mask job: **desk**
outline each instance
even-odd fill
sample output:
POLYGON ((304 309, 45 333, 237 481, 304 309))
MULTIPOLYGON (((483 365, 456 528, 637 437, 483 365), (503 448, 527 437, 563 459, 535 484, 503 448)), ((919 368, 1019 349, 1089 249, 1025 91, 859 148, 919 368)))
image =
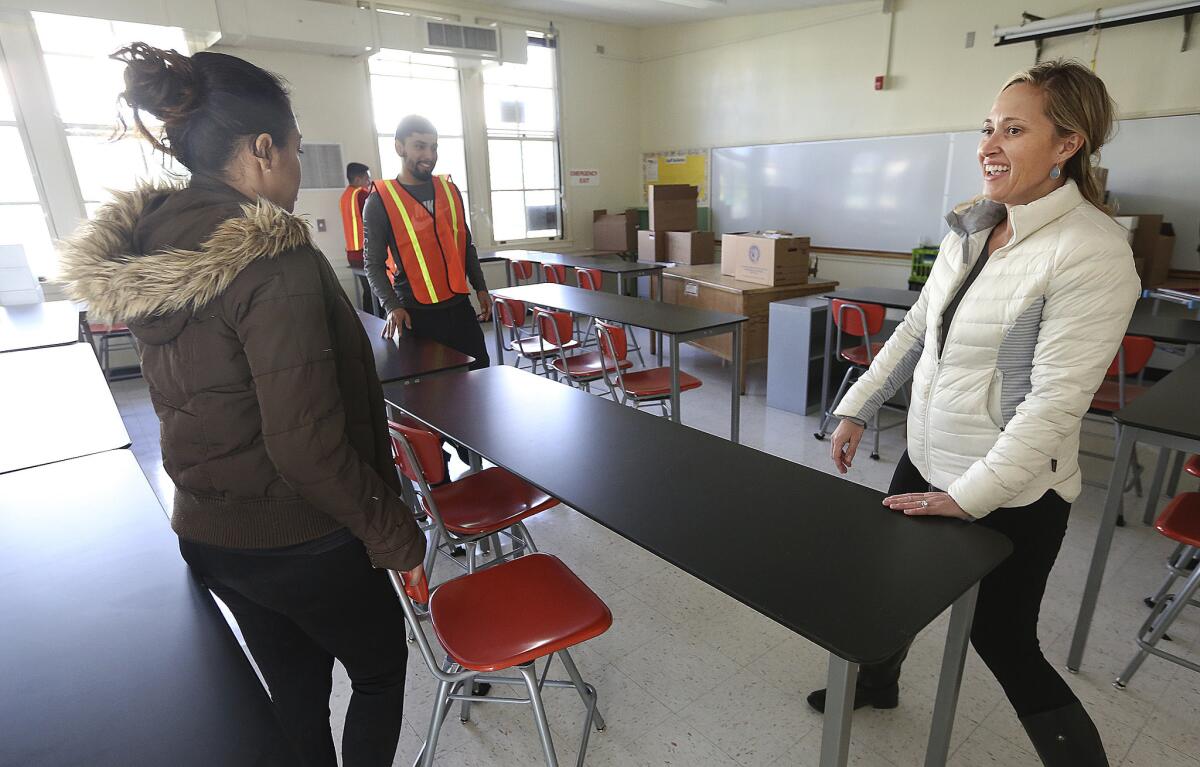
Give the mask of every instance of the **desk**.
POLYGON ((1079 670, 1106 565, 1118 514, 1127 471, 1135 444, 1139 442, 1157 445, 1162 448, 1190 452, 1200 452, 1200 410, 1192 405, 1200 388, 1200 357, 1192 357, 1160 381, 1148 392, 1114 414, 1114 418, 1121 428, 1105 503, 1068 658, 1068 668, 1073 671, 1079 670))
POLYGON ((542 264, 557 264, 577 269, 582 268, 594 269, 607 273, 616 275, 618 295, 625 295, 625 281, 627 277, 648 275, 657 277, 658 295, 662 296, 662 282, 664 269, 672 264, 661 262, 628 261, 614 256, 562 254, 549 252, 520 250, 480 251, 481 264, 486 256, 487 260, 505 260, 505 265, 507 286, 513 286, 511 262, 515 260, 532 262, 542 264))
POLYGON ((1011 552, 1009 540, 986 528, 950 519, 906 517, 882 507, 883 493, 659 418, 647 418, 614 403, 504 365, 406 387, 385 387, 389 403, 538 487, 611 530, 831 652, 829 694, 822 750, 822 766, 846 764, 851 708, 858 664, 880 661, 899 650, 948 607, 953 607, 926 765, 944 765, 978 582, 1011 552), (572 445, 570 450, 529 450, 532 445, 572 445))
POLYGON ((117 450, 0 476, 0 649, 0 678, 5 682, 0 701, 0 764, 55 767, 59 765, 208 767, 212 765, 293 765, 266 693, 209 593, 189 573, 158 501, 130 451, 117 450))
POLYGON ((55 301, 19 306, 0 306, 0 352, 6 352, 43 347, 73 344, 80 340, 80 310, 72 301, 55 301))
POLYGON ((1186 345, 1200 345, 1200 320, 1193 320, 1178 318, 1170 318, 1154 315, 1136 315, 1131 318, 1126 334, 1145 336, 1159 342, 1186 345))
POLYGON ((409 332, 394 340, 384 339, 382 335, 386 321, 359 309, 358 316, 371 343, 378 375, 381 383, 416 380, 423 377, 451 371, 465 371, 475 358, 431 340, 418 337, 409 332))
MULTIPOLYGON (((720 273, 720 263, 695 266, 676 266, 666 272, 663 298, 666 302, 690 307, 735 313, 748 317, 739 361, 743 372, 739 389, 745 393, 744 371, 749 362, 767 358, 769 346, 768 332, 771 302, 818 294, 835 288, 838 283, 831 281, 815 281, 799 285, 767 286, 740 281, 720 273)), ((724 337, 700 340, 695 344, 726 360, 733 360, 733 351, 724 337)))
MULTIPOLYGON (((825 294, 825 298, 830 300, 837 299, 854 302, 878 304, 888 308, 909 310, 920 296, 920 291, 870 287, 838 290, 825 294)), ((822 378, 821 413, 823 418, 830 408, 829 397, 830 375, 832 366, 831 357, 833 345, 833 311, 826 312, 825 345, 822 378)))
POLYGON ((363 311, 368 311, 379 317, 384 317, 384 311, 382 305, 371 289, 365 268, 360 268, 350 267, 351 274, 358 280, 363 297, 369 297, 370 306, 364 305, 359 308, 363 311))
POLYGON ((12 471, 128 446, 130 439, 91 347, 83 342, 70 345, 10 352, 0 355, 0 378, 5 392, 0 400, 0 474, 12 471))
MULTIPOLYGON (((535 305, 643 328, 670 336, 672 385, 671 400, 671 419, 678 424, 680 417, 679 364, 678 359, 679 344, 688 340, 731 332, 735 363, 731 385, 731 422, 730 439, 736 443, 739 438, 740 414, 739 382, 743 373, 738 352, 741 345, 742 324, 747 318, 740 315, 696 309, 561 285, 542 283, 492 291, 494 295, 535 305)), ((497 359, 502 362, 503 339, 501 323, 495 322, 497 359)), ((660 344, 658 351, 660 366, 662 361, 662 348, 660 344)))

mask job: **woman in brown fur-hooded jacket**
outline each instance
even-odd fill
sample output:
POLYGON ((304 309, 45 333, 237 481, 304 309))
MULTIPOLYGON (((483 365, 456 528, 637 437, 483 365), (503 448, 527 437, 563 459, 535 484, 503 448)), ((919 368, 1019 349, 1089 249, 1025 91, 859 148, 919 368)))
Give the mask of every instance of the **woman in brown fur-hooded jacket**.
POLYGON ((140 344, 142 367, 160 423, 164 465, 176 486, 172 522, 188 564, 231 609, 264 676, 283 725, 304 764, 336 766, 328 713, 333 658, 342 660, 354 685, 342 743, 344 765, 391 765, 401 726, 406 655, 402 612, 382 568, 414 572, 421 564, 426 542, 402 500, 390 448, 383 397, 368 340, 330 265, 311 241, 307 224, 292 214, 300 182, 300 138, 286 90, 276 77, 236 57, 208 52, 189 57, 136 43, 113 56, 126 64, 124 98, 133 109, 137 130, 193 173, 189 184, 121 193, 63 246, 62 266, 73 296, 87 302, 92 318, 127 323, 140 344), (163 120, 162 137, 151 136, 140 118, 142 110, 163 120))

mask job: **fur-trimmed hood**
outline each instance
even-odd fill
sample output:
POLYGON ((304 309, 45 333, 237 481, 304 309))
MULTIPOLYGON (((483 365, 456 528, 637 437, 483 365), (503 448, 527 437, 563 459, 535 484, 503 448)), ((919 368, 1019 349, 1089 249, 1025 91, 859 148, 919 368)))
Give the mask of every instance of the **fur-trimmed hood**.
POLYGON ((161 344, 176 336, 190 315, 223 293, 242 270, 259 258, 272 258, 299 247, 313 247, 308 222, 263 199, 253 202, 220 182, 195 180, 190 186, 171 185, 143 186, 134 191, 118 193, 70 238, 60 243, 60 269, 71 298, 87 302, 90 318, 128 323, 142 341, 161 344))

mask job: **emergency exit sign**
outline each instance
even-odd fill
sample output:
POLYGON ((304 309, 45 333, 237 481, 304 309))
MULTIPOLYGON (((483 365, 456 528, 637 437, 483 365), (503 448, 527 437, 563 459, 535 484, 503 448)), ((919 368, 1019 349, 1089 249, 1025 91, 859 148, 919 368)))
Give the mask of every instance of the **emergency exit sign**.
POLYGON ((598 186, 600 181, 600 174, 598 169, 570 169, 568 173, 570 186, 598 186))

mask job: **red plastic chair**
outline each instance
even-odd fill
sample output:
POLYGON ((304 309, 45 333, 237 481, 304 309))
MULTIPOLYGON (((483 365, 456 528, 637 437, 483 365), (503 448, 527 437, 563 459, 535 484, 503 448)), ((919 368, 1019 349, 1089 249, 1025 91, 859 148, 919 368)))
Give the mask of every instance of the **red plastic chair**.
MULTIPOLYGON (((872 341, 872 337, 878 337, 882 330, 886 314, 885 307, 875 304, 845 301, 833 298, 830 306, 833 322, 837 330, 835 349, 836 356, 850 364, 828 410, 824 414, 819 430, 814 436, 820 441, 826 436, 828 422, 851 384, 865 373, 884 344, 872 341), (853 346, 843 347, 843 338, 848 335, 862 339, 862 343, 853 346)), ((879 460, 879 443, 881 430, 878 409, 871 425, 874 435, 873 450, 869 457, 879 460)), ((899 422, 884 428, 894 428, 904 422, 899 422)))
POLYGON ((1195 598, 1200 585, 1200 568, 1194 564, 1200 554, 1200 493, 1191 492, 1176 495, 1158 518, 1155 527, 1163 535, 1180 544, 1167 566, 1168 576, 1153 599, 1153 610, 1139 629, 1136 640, 1139 651, 1113 683, 1119 689, 1124 689, 1148 655, 1152 654, 1200 673, 1200 664, 1161 649, 1157 645, 1186 606, 1200 606, 1195 598), (1185 579, 1182 588, 1174 594, 1168 593, 1180 577, 1185 579))
POLYGON ((414 487, 420 511, 429 517, 431 536, 425 562, 427 572, 432 573, 438 551, 470 572, 475 572, 478 541, 495 535, 509 538, 512 550, 506 555, 498 546, 493 548, 491 565, 522 552, 538 550, 522 520, 557 505, 559 501, 503 469, 496 467, 465 475, 457 481, 446 483, 447 475, 440 438, 428 429, 404 423, 390 422, 389 426, 396 463, 401 473, 414 487), (449 554, 453 548, 462 545, 467 549, 466 565, 462 565, 449 554))
POLYGON ((590 384, 602 378, 607 367, 610 372, 632 368, 632 363, 626 359, 606 360, 600 351, 585 352, 569 355, 564 352, 561 341, 562 335, 570 330, 569 320, 565 320, 563 312, 552 312, 539 308, 534 310, 534 322, 540 338, 548 342, 548 349, 555 350, 546 355, 551 359, 550 368, 557 380, 565 380, 571 385, 577 385, 585 391, 590 391, 590 384))
POLYGON ((545 282, 556 284, 566 284, 566 265, 549 263, 543 263, 542 266, 545 282))
POLYGON ((1192 476, 1200 478, 1200 454, 1194 454, 1189 457, 1184 466, 1184 471, 1192 476))
POLYGON ((518 285, 524 280, 529 280, 533 278, 534 274, 534 266, 533 262, 527 261, 519 261, 515 260, 511 262, 511 269, 514 285, 518 285))
POLYGON ((567 649, 604 633, 612 625, 612 615, 603 601, 564 564, 552 555, 535 553, 443 583, 431 592, 426 576, 407 581, 396 571, 388 571, 409 625, 415 626, 417 643, 425 663, 439 683, 424 745, 418 755, 419 765, 432 766, 439 737, 448 712, 456 699, 462 703, 461 719, 467 722, 472 702, 522 702, 531 705, 547 765, 558 764, 541 694, 543 687, 575 688, 586 707, 577 765, 583 765, 592 725, 602 732, 606 725, 597 707, 598 696, 595 688, 584 680, 567 649), (527 698, 492 698, 469 694, 476 680, 493 684, 524 686, 527 698), (441 662, 423 628, 417 606, 427 604, 428 619, 447 660, 441 662), (566 670, 569 680, 545 679, 556 654, 566 670), (492 674, 515 667, 520 677, 496 676, 492 674), (547 661, 540 677, 535 664, 544 657, 547 661))
POLYGON ((577 268, 575 271, 578 288, 593 291, 601 291, 603 287, 603 272, 597 269, 583 268, 577 268))
MULTIPOLYGON (((604 359, 611 364, 601 367, 602 376, 614 401, 640 408, 646 404, 659 404, 665 417, 670 415, 669 406, 671 395, 671 367, 661 367, 626 373, 620 362, 627 361, 628 347, 625 329, 617 324, 598 319, 595 322, 600 349, 604 359)), ((703 384, 701 380, 681 370, 678 375, 680 393, 698 388, 703 384)))

